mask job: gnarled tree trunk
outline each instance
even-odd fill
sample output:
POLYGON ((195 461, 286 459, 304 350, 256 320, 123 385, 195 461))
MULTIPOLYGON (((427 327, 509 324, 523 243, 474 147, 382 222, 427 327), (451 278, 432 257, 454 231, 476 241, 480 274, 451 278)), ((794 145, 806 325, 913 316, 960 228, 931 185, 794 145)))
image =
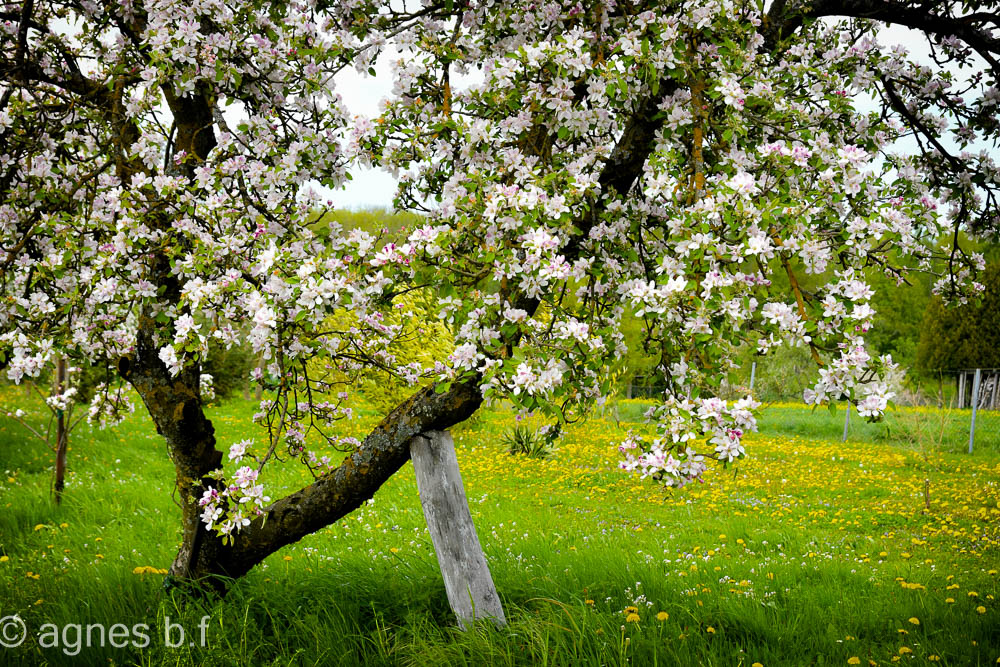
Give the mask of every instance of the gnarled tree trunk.
POLYGON ((141 324, 135 354, 120 362, 119 369, 140 395, 160 435, 165 438, 176 473, 176 490, 182 512, 182 542, 169 574, 173 577, 182 580, 207 583, 219 590, 225 585, 216 575, 225 574, 219 567, 220 558, 226 548, 218 536, 204 527, 198 501, 206 490, 218 483, 207 475, 222 466, 222 452, 217 449, 213 425, 204 414, 199 387, 200 369, 198 365, 189 366, 173 378, 161 361, 152 337, 153 323, 147 320, 141 324))
POLYGON ((264 515, 236 534, 234 544, 227 545, 201 521, 200 497, 218 483, 207 475, 222 466, 222 452, 216 448, 214 428, 203 412, 197 365, 186 368, 173 378, 158 356, 152 333, 151 321, 141 326, 136 353, 120 363, 120 370, 141 396, 159 434, 165 438, 176 473, 176 488, 182 510, 182 542, 169 574, 173 579, 202 585, 223 592, 229 580, 241 577, 270 554, 330 524, 358 508, 410 459, 410 439, 427 431, 447 429, 471 416, 483 401, 476 380, 453 384, 448 392, 438 393, 431 387, 425 387, 395 409, 365 438, 358 450, 347 456, 341 465, 312 484, 273 503, 264 515))

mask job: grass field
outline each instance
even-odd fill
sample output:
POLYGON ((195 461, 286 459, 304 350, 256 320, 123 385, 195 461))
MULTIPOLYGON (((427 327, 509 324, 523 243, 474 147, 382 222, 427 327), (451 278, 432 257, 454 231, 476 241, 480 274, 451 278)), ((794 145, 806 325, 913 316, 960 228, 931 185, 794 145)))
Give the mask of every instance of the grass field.
MULTIPOLYGON (((341 664, 468 665, 498 664, 771 665, 919 664, 992 665, 1000 660, 1000 447, 986 444, 965 455, 966 438, 936 430, 939 416, 918 414, 914 422, 936 425, 926 432, 914 425, 905 437, 860 427, 841 444, 842 416, 777 405, 762 421, 763 432, 749 439, 747 460, 673 493, 616 470, 617 455, 608 443, 620 437, 643 406, 629 402, 619 406, 620 424, 597 418, 570 429, 556 454, 547 461, 507 455, 499 442, 513 415, 497 410, 454 432, 472 513, 510 624, 502 631, 485 624, 468 633, 457 630, 426 531, 411 467, 407 466, 360 512, 272 556, 238 583, 223 601, 193 604, 162 588, 161 570, 168 567, 178 543, 178 510, 171 496, 173 470, 163 443, 140 413, 110 432, 80 428, 71 438, 69 485, 61 508, 49 498, 51 456, 14 421, 0 419, 0 618, 17 613, 29 629, 29 640, 17 649, 0 649, 0 664, 283 665, 341 664), (126 625, 116 648, 93 627, 88 648, 85 625, 126 625), (167 618, 187 632, 181 647, 166 647, 167 618), (148 647, 134 631, 135 624, 147 624, 148 647)), ((253 407, 237 399, 210 411, 223 446, 246 435, 253 407)), ((266 478, 272 498, 307 482, 303 472, 289 465, 266 478)), ((34 409, 15 388, 0 388, 2 408, 34 409)), ((362 432, 375 418, 369 414, 353 427, 362 432)))

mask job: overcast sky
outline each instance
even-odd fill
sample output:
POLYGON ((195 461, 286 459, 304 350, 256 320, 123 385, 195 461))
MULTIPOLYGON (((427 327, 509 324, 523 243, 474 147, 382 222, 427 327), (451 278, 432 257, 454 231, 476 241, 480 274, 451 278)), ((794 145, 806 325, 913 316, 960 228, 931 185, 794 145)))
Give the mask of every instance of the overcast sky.
MULTIPOLYGON (((353 68, 349 68, 337 75, 337 89, 347 107, 354 113, 373 118, 379 115, 381 101, 390 96, 392 85, 388 56, 383 54, 376 63, 377 77, 358 74, 353 68)), ((354 180, 348 182, 344 190, 334 191, 326 198, 332 201, 336 207, 352 209, 377 208, 391 208, 397 182, 387 171, 380 169, 355 169, 351 171, 354 180)))

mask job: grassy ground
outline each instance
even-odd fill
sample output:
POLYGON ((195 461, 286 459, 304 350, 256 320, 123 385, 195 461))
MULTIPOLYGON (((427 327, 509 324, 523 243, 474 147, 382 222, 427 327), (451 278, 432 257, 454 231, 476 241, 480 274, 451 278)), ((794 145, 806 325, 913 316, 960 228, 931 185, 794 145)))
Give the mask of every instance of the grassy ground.
MULTIPOLYGON (((14 422, 0 419, 0 617, 19 614, 31 635, 20 649, 0 649, 0 663, 188 665, 437 664, 833 665, 856 664, 995 664, 1000 656, 1000 452, 984 444, 969 457, 959 441, 912 440, 859 431, 843 444, 826 414, 779 406, 748 444, 749 456, 739 467, 713 473, 707 483, 672 492, 616 471, 617 455, 607 443, 621 436, 640 404, 620 405, 621 424, 595 419, 571 429, 555 456, 547 461, 506 455, 498 440, 513 417, 497 411, 454 433, 470 506, 510 623, 503 631, 484 625, 463 634, 450 614, 409 465, 378 493, 373 502, 341 522, 279 552, 239 582, 224 600, 196 606, 163 589, 158 570, 168 567, 177 545, 178 510, 171 496, 173 473, 164 445, 141 414, 111 431, 81 429, 72 436, 69 484, 61 508, 50 501, 51 457, 14 422), (87 624, 122 625, 112 642, 87 624)), ((211 412, 223 445, 245 436, 253 407, 237 399, 211 412)), ((307 482, 302 472, 291 466, 265 478, 273 497, 307 482)), ((0 389, 3 408, 30 407, 17 390, 0 389)), ((375 418, 369 414, 353 426, 360 432, 375 418)))

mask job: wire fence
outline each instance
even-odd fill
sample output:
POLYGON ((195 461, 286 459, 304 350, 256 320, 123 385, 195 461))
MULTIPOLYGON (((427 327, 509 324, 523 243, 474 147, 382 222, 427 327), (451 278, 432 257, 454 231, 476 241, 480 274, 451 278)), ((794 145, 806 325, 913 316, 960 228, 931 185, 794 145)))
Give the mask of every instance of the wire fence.
MULTIPOLYGON (((810 433, 840 440, 887 438, 920 446, 935 445, 947 450, 973 452, 977 447, 1000 451, 1000 368, 983 368, 921 372, 897 383, 894 405, 879 424, 869 424, 853 410, 816 410, 810 418, 812 429, 819 420, 823 431, 810 433)), ((744 369, 746 377, 742 384, 723 388, 732 399, 750 392, 771 409, 765 411, 763 423, 777 429, 797 420, 792 411, 801 410, 803 391, 814 381, 815 369, 804 362, 801 368, 794 363, 767 364, 754 362, 744 369)), ((639 399, 660 397, 665 388, 660 384, 640 381, 625 386, 625 397, 639 399)))

